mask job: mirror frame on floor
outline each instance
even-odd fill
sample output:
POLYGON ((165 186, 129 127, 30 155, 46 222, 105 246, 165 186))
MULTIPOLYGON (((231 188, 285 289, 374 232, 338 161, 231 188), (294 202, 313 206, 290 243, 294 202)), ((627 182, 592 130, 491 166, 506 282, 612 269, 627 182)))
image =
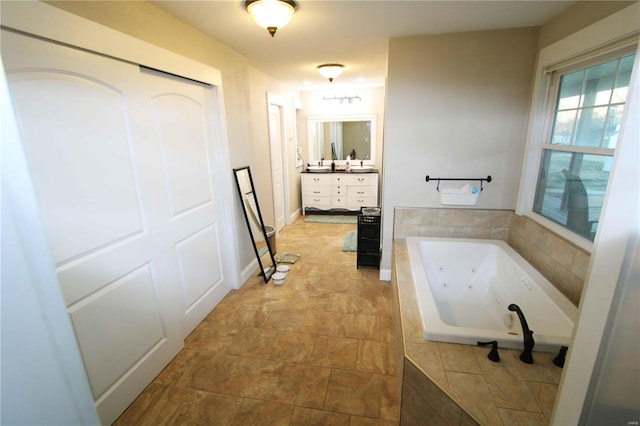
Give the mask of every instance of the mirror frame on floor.
POLYGON ((233 168, 234 176, 248 231, 251 239, 258 264, 265 283, 269 281, 276 269, 276 262, 274 256, 264 224, 255 190, 250 168, 249 166, 233 168), (252 227, 252 220, 255 227, 261 230, 269 256, 272 265, 265 265, 262 260, 258 246, 259 241, 254 234, 252 227), (251 195, 255 207, 255 211, 251 205, 247 206, 250 201, 246 197, 251 195), (246 179, 242 177, 246 171, 246 179), (246 186, 242 186, 241 179, 246 186), (247 211, 251 208, 251 212, 247 211))

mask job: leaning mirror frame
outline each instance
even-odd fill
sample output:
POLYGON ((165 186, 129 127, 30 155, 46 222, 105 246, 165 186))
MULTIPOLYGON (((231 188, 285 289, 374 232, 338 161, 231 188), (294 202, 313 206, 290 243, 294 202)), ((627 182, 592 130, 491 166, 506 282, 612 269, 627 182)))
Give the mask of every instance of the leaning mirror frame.
POLYGON ((276 263, 271 246, 268 242, 268 237, 260 210, 251 173, 250 167, 247 166, 239 168, 233 168, 234 176, 247 227, 249 233, 260 270, 265 282, 268 282, 276 269, 276 263), (264 239, 265 246, 259 249, 257 244, 261 241, 253 233, 252 222, 261 234, 264 239), (267 261, 271 259, 271 265, 265 265, 262 260, 263 256, 260 255, 260 250, 266 249, 269 254, 267 261), (246 178, 243 177, 246 171, 246 178), (253 205, 250 205, 251 201, 253 201, 253 205))

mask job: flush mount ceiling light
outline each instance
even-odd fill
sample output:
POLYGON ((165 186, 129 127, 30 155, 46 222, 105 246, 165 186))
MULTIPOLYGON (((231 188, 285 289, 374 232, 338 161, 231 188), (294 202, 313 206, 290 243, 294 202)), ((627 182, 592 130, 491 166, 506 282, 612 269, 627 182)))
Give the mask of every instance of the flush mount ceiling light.
POLYGON ((291 19, 295 11, 297 6, 295 2, 291 0, 245 0, 245 7, 247 12, 251 15, 258 25, 268 30, 269 34, 273 37, 277 30, 285 26, 291 19))
POLYGON ((326 78, 331 82, 341 74, 345 66, 341 64, 325 64, 317 66, 318 70, 322 76, 326 78))

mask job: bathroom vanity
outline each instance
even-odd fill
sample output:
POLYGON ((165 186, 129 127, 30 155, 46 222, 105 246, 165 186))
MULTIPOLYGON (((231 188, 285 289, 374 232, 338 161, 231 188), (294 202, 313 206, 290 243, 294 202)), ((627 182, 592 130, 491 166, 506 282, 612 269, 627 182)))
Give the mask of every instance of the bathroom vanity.
POLYGON ((378 205, 378 174, 376 170, 366 173, 342 172, 314 173, 306 171, 302 173, 302 208, 303 214, 314 211, 345 212, 343 211, 358 212, 362 207, 378 205))

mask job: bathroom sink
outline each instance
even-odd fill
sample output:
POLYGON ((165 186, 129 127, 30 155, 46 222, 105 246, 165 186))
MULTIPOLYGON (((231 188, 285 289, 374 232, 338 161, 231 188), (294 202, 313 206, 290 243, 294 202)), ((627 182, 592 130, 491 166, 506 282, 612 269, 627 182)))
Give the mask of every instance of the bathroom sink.
POLYGON ((323 173, 331 171, 329 166, 308 166, 307 169, 308 172, 317 173, 323 173))
POLYGON ((365 173, 369 172, 373 170, 373 166, 363 166, 353 165, 355 166, 351 166, 350 171, 356 173, 365 173))

